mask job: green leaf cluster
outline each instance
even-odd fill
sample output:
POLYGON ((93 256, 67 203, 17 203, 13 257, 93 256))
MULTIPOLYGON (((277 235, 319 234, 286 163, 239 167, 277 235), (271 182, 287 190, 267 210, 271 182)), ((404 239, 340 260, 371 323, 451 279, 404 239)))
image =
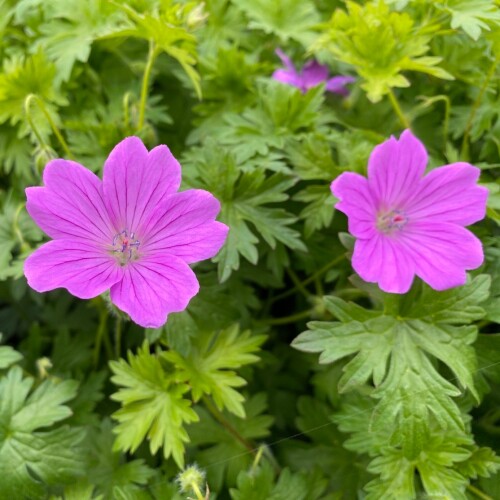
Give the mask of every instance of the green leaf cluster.
MULTIPOLYGON (((338 384, 340 394, 360 389, 370 384, 369 394, 374 401, 362 420, 366 432, 373 433, 384 438, 350 440, 350 448, 380 457, 373 461, 368 470, 380 474, 380 478, 367 486, 372 498, 414 497, 417 488, 414 473, 418 469, 426 494, 465 498, 464 491, 468 479, 465 465, 459 474, 452 469, 472 456, 473 442, 467 434, 467 421, 456 398, 466 390, 478 401, 479 395, 473 381, 478 364, 471 344, 477 339, 477 328, 468 324, 485 316, 485 310, 478 305, 487 300, 490 281, 489 276, 481 275, 460 289, 438 293, 427 287, 407 300, 386 294, 384 310, 368 310, 333 296, 325 298, 325 306, 337 322, 309 322, 309 330, 298 336, 293 343, 295 348, 308 352, 321 352, 319 363, 332 363, 348 357, 338 384), (449 439, 450 451, 444 451, 443 434, 449 439), (430 466, 429 462, 436 461, 436 466, 430 466)), ((486 476, 497 469, 498 463, 494 456, 486 453, 483 470, 486 476)), ((344 430, 352 431, 356 424, 344 424, 344 416, 340 415, 336 419, 344 430)), ((477 473, 472 470, 470 476, 477 477, 477 473)))
POLYGON ((353 66, 364 82, 360 85, 367 93, 368 98, 373 102, 377 102, 396 87, 408 87, 411 81, 401 72, 410 71, 423 72, 439 78, 450 79, 454 78, 439 65, 442 58, 428 55, 432 33, 432 28, 416 25, 414 20, 408 13, 392 12, 384 1, 371 1, 363 5, 350 1, 347 4, 347 11, 339 9, 335 11, 329 23, 325 26, 324 33, 317 42, 317 48, 327 49, 339 60, 353 66))

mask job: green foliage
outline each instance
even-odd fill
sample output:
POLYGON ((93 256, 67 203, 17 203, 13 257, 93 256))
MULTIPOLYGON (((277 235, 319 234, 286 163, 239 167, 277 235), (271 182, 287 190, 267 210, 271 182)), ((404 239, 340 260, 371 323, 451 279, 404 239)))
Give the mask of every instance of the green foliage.
POLYGON ((123 387, 111 397, 122 404, 122 408, 112 415, 119 422, 114 431, 117 435, 115 446, 117 450, 134 452, 146 437, 149 441, 150 452, 155 454, 161 446, 165 458, 172 456, 180 468, 184 462, 184 445, 189 439, 183 425, 198 420, 196 413, 192 410, 190 401, 182 397, 189 388, 186 384, 178 384, 172 375, 165 372, 158 356, 150 353, 148 344, 144 343, 135 356, 129 351, 128 363, 122 359, 110 362, 110 366, 114 374, 112 378, 113 383, 123 387))
POLYGON ((180 64, 190 79, 198 96, 201 97, 200 78, 194 67, 196 60, 196 52, 195 37, 189 32, 190 14, 196 6, 195 2, 190 2, 183 5, 169 1, 159 3, 158 9, 151 13, 147 12, 143 14, 139 13, 127 4, 114 4, 125 12, 131 21, 125 26, 110 30, 108 34, 102 36, 101 39, 109 39, 127 37, 132 37, 146 40, 150 42, 150 53, 157 55, 161 50, 173 58, 180 64))
MULTIPOLYGON (((370 418, 370 429, 380 429, 391 421, 390 442, 400 448, 400 452, 409 462, 408 467, 394 466, 394 471, 382 457, 373 464, 384 464, 383 468, 374 465, 371 470, 388 474, 380 479, 383 486, 376 486, 373 499, 383 491, 390 497, 392 489, 403 484, 409 497, 415 491, 412 462, 427 449, 429 436, 432 428, 461 435, 465 433, 465 424, 459 407, 454 399, 462 393, 448 378, 434 361, 438 360, 448 367, 461 387, 468 389, 475 398, 480 398, 473 383, 477 364, 472 344, 477 337, 477 328, 465 325, 484 316, 486 312, 478 305, 487 298, 490 279, 486 276, 478 276, 467 285, 457 290, 439 293, 425 287, 418 298, 405 302, 387 294, 384 311, 368 310, 334 297, 327 297, 324 302, 328 310, 339 321, 331 322, 313 322, 308 325, 310 329, 297 337, 292 344, 297 348, 307 352, 321 352, 319 363, 331 363, 346 357, 352 357, 343 368, 343 374, 338 383, 340 393, 358 389, 371 380, 375 388, 370 395, 377 400, 370 418)), ((428 494, 437 494, 433 488, 439 488, 440 479, 430 478, 422 481, 428 494)), ((440 494, 450 494, 444 486, 440 494)), ((455 473, 449 472, 452 482, 455 473)))
POLYGON ((289 227, 298 219, 281 208, 276 208, 267 204, 281 202, 289 198, 285 191, 297 182, 292 178, 277 174, 266 176, 264 168, 257 168, 249 172, 242 172, 233 154, 229 151, 222 152, 214 142, 210 142, 202 149, 202 154, 197 157, 196 171, 189 181, 210 191, 222 202, 222 210, 219 219, 231 228, 226 244, 214 260, 218 263, 218 273, 221 281, 228 279, 233 270, 238 270, 240 266, 240 255, 253 264, 258 262, 257 233, 273 250, 279 242, 294 250, 306 250, 297 231, 289 227))
POLYGON ((176 500, 198 496, 194 488, 181 492, 180 474, 185 463, 198 465, 201 494, 222 499, 327 500, 500 497, 499 444, 500 420, 500 245, 498 235, 500 207, 498 168, 500 164, 500 6, 498 0, 369 0, 204 0, 0 0, 0 409, 0 498, 64 500, 176 500), (41 294, 29 289, 23 276, 23 261, 44 237, 25 210, 25 187, 41 185, 43 168, 52 157, 72 158, 99 175, 110 151, 124 136, 139 135, 149 148, 166 143, 182 164, 183 187, 210 190, 221 202, 220 220, 231 226, 227 242, 216 258, 193 266, 201 287, 185 311, 170 315, 165 327, 145 330, 117 316, 106 299, 79 300, 63 289, 41 294), (470 228, 482 241, 486 261, 465 286, 439 293, 419 284, 406 296, 389 296, 354 275, 349 258, 355 243, 329 189, 332 180, 346 170, 365 175, 372 148, 408 127, 426 144, 432 168, 460 160, 481 168, 480 183, 489 189, 487 217, 470 228), (305 92, 271 78, 282 65, 274 50, 281 48, 302 70, 314 56, 328 67, 329 76, 357 74, 348 96, 335 95, 319 85, 305 92))
MULTIPOLYGON (((30 377, 23 377, 21 368, 15 365, 0 380, 0 474, 2 478, 0 482, 0 495, 5 498, 15 498, 19 493, 27 497, 41 496, 47 485, 55 485, 70 481, 80 471, 82 459, 79 455, 80 443, 85 436, 81 429, 64 426, 50 427, 71 415, 71 410, 64 404, 75 396, 78 384, 74 381, 68 380, 60 382, 45 381, 33 389, 34 380, 30 377)), ((14 355, 10 352, 11 362, 14 355)))
POLYGON ((220 488, 224 482, 232 486, 236 484, 237 478, 240 471, 248 469, 252 463, 257 449, 253 444, 253 440, 265 438, 269 435, 273 417, 264 413, 267 406, 265 394, 261 393, 251 396, 245 403, 244 408, 246 417, 242 419, 230 414, 223 414, 225 426, 221 426, 219 422, 215 419, 202 407, 197 407, 197 413, 200 419, 199 424, 193 425, 189 428, 189 436, 193 444, 203 448, 197 455, 197 463, 203 467, 207 467, 207 481, 215 488, 220 488), (235 435, 239 436, 235 440, 235 435))
POLYGON ((441 8, 446 11, 451 15, 451 26, 453 29, 460 28, 474 40, 478 40, 482 32, 490 30, 490 24, 498 26, 500 23, 500 9, 494 0, 453 0, 445 2, 436 2, 436 7, 441 8))
POLYGON ((411 16, 406 13, 391 12, 388 6, 382 1, 372 1, 363 6, 349 0, 347 4, 348 11, 336 10, 317 43, 317 47, 327 49, 339 60, 354 66, 359 75, 363 80, 361 86, 367 93, 369 99, 375 103, 395 87, 409 87, 410 81, 401 73, 405 71, 424 72, 439 78, 449 79, 454 77, 437 65, 441 62, 441 58, 427 55, 431 36, 429 28, 416 26, 411 16))
POLYGON ((163 356, 175 366, 175 377, 179 383, 188 383, 192 392, 194 402, 198 402, 203 395, 211 395, 219 411, 225 409, 241 418, 245 417, 243 404, 244 398, 235 388, 245 385, 246 381, 233 371, 245 365, 256 362, 259 358, 254 354, 265 340, 265 336, 252 336, 250 331, 240 334, 236 325, 211 335, 201 335, 196 339, 189 355, 184 357, 174 351, 166 351, 163 356))
POLYGON ((291 39, 296 40, 305 45, 310 44, 314 36, 312 30, 319 21, 319 17, 313 2, 309 0, 277 0, 273 2, 268 2, 264 0, 240 0, 237 5, 247 14, 251 21, 249 27, 255 29, 259 29, 267 33, 276 35, 280 39, 281 43, 286 43, 291 39))

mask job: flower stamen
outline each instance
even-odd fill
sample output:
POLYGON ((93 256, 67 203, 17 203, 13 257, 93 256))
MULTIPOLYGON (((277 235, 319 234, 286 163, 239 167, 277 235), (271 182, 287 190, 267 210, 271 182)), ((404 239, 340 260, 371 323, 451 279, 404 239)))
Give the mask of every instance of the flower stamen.
POLYGON ((135 238, 134 232, 131 232, 129 236, 127 229, 126 229, 114 235, 112 242, 113 252, 117 255, 119 262, 122 266, 129 262, 133 257, 135 258, 140 245, 140 241, 135 238))
POLYGON ((402 229, 408 223, 408 218, 404 211, 397 209, 395 209, 388 212, 379 213, 376 226, 378 230, 382 232, 387 234, 391 234, 402 229))

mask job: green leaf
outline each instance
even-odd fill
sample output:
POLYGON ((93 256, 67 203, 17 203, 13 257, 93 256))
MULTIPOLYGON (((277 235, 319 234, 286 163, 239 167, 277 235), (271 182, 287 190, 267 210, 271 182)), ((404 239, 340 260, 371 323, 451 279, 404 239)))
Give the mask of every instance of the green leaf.
MULTIPOLYGON (((15 363, 19 362, 23 358, 22 354, 15 350, 10 346, 0 346, 0 369, 4 369, 15 363)), ((0 341, 1 339, 1 333, 0 335, 0 341)))
MULTIPOLYGON (((354 356, 345 365, 338 386, 340 393, 358 388, 371 380, 376 389, 370 395, 379 400, 372 416, 372 426, 376 428, 389 420, 395 423, 392 435, 393 442, 402 445, 405 455, 411 458, 419 454, 424 444, 431 422, 435 422, 443 429, 453 429, 458 432, 465 430, 460 410, 452 398, 460 395, 461 391, 443 376, 429 358, 439 360, 451 370, 462 387, 471 391, 477 401, 480 397, 474 385, 474 375, 477 364, 475 354, 471 344, 476 340, 477 330, 474 326, 456 326, 455 312, 461 317, 462 322, 469 322, 481 317, 485 312, 477 305, 487 298, 490 281, 483 276, 478 276, 463 287, 446 292, 436 292, 426 288, 419 299, 411 301, 409 305, 404 301, 395 312, 395 316, 369 310, 365 311, 357 305, 347 303, 338 298, 332 297, 325 299, 329 311, 341 321, 333 322, 312 322, 308 324, 309 330, 301 334, 291 344, 302 351, 320 353, 320 363, 331 363, 349 356, 354 356)), ((398 296, 388 296, 394 300, 398 296)))
POLYGON ((93 429, 88 438, 90 443, 89 458, 89 468, 88 477, 92 484, 96 486, 96 491, 102 494, 104 498, 138 498, 144 487, 154 475, 154 471, 146 465, 143 459, 126 461, 124 455, 113 451, 113 429, 110 419, 104 418, 98 428, 93 429), (118 491, 122 496, 116 495, 118 491))
POLYGON ((444 436, 435 435, 428 443, 424 452, 416 460, 410 461, 405 458, 401 450, 394 448, 388 448, 382 456, 375 459, 369 466, 369 470, 374 473, 380 474, 380 478, 369 483, 366 488, 368 500, 384 499, 393 500, 404 498, 415 498, 414 472, 418 471, 420 477, 426 493, 431 497, 466 500, 465 490, 468 480, 453 469, 454 465, 469 458, 471 452, 464 446, 470 442, 458 436, 451 434, 444 436))
POLYGON ((158 355, 149 353, 149 345, 145 342, 135 355, 128 352, 128 363, 123 359, 116 361, 110 361, 110 367, 114 374, 111 381, 122 388, 112 395, 112 399, 121 403, 122 407, 112 417, 119 422, 114 431, 116 435, 115 449, 134 452, 144 439, 148 438, 150 451, 154 455, 162 446, 164 458, 172 456, 180 468, 184 463, 184 446, 189 440, 184 424, 197 421, 198 417, 191 407, 191 402, 182 396, 190 388, 184 384, 177 384, 173 376, 165 371, 158 355))
POLYGON ((451 14, 451 27, 454 29, 461 28, 474 40, 478 40, 483 30, 490 31, 490 24, 496 25, 500 25, 500 9, 497 5, 494 0, 449 0, 446 2, 435 2, 437 7, 451 14))
MULTIPOLYGON (((48 112, 57 125, 61 123, 56 111, 56 108, 67 104, 67 100, 59 93, 55 85, 56 67, 48 61, 42 52, 38 51, 35 55, 24 57, 14 57, 4 62, 3 72, 0 76, 0 124, 8 121, 12 126, 25 119, 25 101, 30 94, 36 95, 43 101, 48 112)), ((30 109, 32 120, 40 133, 46 136, 51 132, 50 126, 37 103, 33 102, 30 109)), ((21 130, 21 136, 27 135, 29 131, 28 125, 24 124, 21 130)))
POLYGON ((211 395, 219 411, 225 409, 243 419, 245 415, 243 404, 244 397, 235 389, 246 384, 245 380, 236 374, 234 370, 255 362, 260 359, 254 354, 259 351, 259 346, 265 341, 266 337, 262 335, 252 336, 250 331, 239 333, 238 324, 219 332, 208 334, 199 334, 188 356, 183 356, 174 351, 163 352, 163 357, 175 365, 175 376, 178 381, 188 384, 191 389, 194 402, 198 402, 203 395, 211 395))
POLYGON ((189 160, 196 158, 196 169, 188 184, 204 188, 213 193, 221 202, 222 207, 219 219, 231 228, 224 246, 214 260, 219 263, 218 270, 220 281, 226 281, 233 271, 240 268, 240 255, 253 264, 257 263, 259 257, 257 247, 258 240, 256 233, 274 250, 279 241, 291 249, 306 251, 298 232, 290 227, 297 219, 282 208, 269 206, 269 204, 282 202, 288 199, 287 191, 297 180, 278 174, 267 176, 263 168, 256 168, 250 172, 242 172, 233 154, 227 150, 221 150, 220 145, 208 140, 205 146, 192 152, 189 160))
POLYGON ((114 29, 123 16, 108 2, 100 0, 91 0, 84 2, 76 0, 53 0, 49 8, 47 16, 49 20, 40 27, 41 36, 34 45, 35 48, 42 47, 44 52, 50 60, 54 62, 57 69, 56 82, 68 80, 75 62, 79 61, 84 63, 88 60, 94 40, 100 36, 114 29))
POLYGON ((313 29, 315 25, 319 22, 319 16, 313 2, 309 0, 274 0, 272 3, 265 0, 239 0, 237 6, 245 12, 251 20, 249 24, 249 29, 260 29, 266 33, 273 34, 279 37, 282 42, 287 42, 291 39, 297 40, 305 46, 308 46, 312 41, 314 36, 313 29))
POLYGON ((80 445, 85 433, 80 429, 63 426, 48 430, 40 430, 45 427, 49 427, 71 415, 71 410, 64 404, 75 396, 78 383, 70 380, 57 383, 47 380, 33 390, 33 378, 23 378, 21 368, 15 366, 10 369, 6 376, 0 378, 0 477, 0 495, 4 498, 16 498, 20 492, 29 497, 38 497, 43 494, 47 485, 55 485, 67 482, 75 475, 82 473, 82 462, 80 445))
POLYGON ((227 113, 224 117, 226 124, 218 133, 221 143, 231 146, 239 163, 243 163, 256 155, 267 157, 271 151, 278 149, 282 150, 307 133, 314 132, 320 133, 328 130, 326 126, 333 118, 330 114, 319 112, 324 102, 324 86, 316 86, 304 94, 295 88, 272 80, 259 84, 258 89, 258 101, 256 106, 248 107, 241 113, 227 113))

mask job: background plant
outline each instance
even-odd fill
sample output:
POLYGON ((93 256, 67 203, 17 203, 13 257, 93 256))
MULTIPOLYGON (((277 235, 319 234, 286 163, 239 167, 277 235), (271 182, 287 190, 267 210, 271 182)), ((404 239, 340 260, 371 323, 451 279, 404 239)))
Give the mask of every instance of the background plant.
POLYGON ((500 494, 498 443, 500 364, 500 255, 499 114, 500 4, 493 0, 380 0, 367 2, 308 0, 107 1, 103 0, 0 1, 0 347, 0 496, 7 498, 204 498, 207 484, 213 498, 260 499, 498 498, 500 494), (195 266, 202 287, 185 312, 172 315, 164 328, 144 331, 110 310, 106 297, 81 302, 62 290, 41 295, 29 290, 22 274, 23 260, 44 238, 24 210, 24 187, 40 184, 42 167, 53 157, 73 158, 99 173, 106 155, 120 139, 138 134, 149 147, 166 142, 183 165, 184 186, 208 189, 223 203, 220 219, 232 227, 227 244, 215 259, 195 266), (363 173, 372 147, 408 126, 427 144, 433 166, 466 160, 482 168, 481 182, 489 188, 488 217, 473 229, 485 245, 486 261, 463 288, 440 293, 423 286, 396 300, 353 276, 349 260, 352 244, 343 214, 335 213, 329 183, 344 170, 363 173), (280 46, 299 66, 314 56, 330 66, 332 74, 352 74, 358 79, 347 99, 325 93, 321 85, 304 94, 269 78, 280 62, 273 51, 280 46))

